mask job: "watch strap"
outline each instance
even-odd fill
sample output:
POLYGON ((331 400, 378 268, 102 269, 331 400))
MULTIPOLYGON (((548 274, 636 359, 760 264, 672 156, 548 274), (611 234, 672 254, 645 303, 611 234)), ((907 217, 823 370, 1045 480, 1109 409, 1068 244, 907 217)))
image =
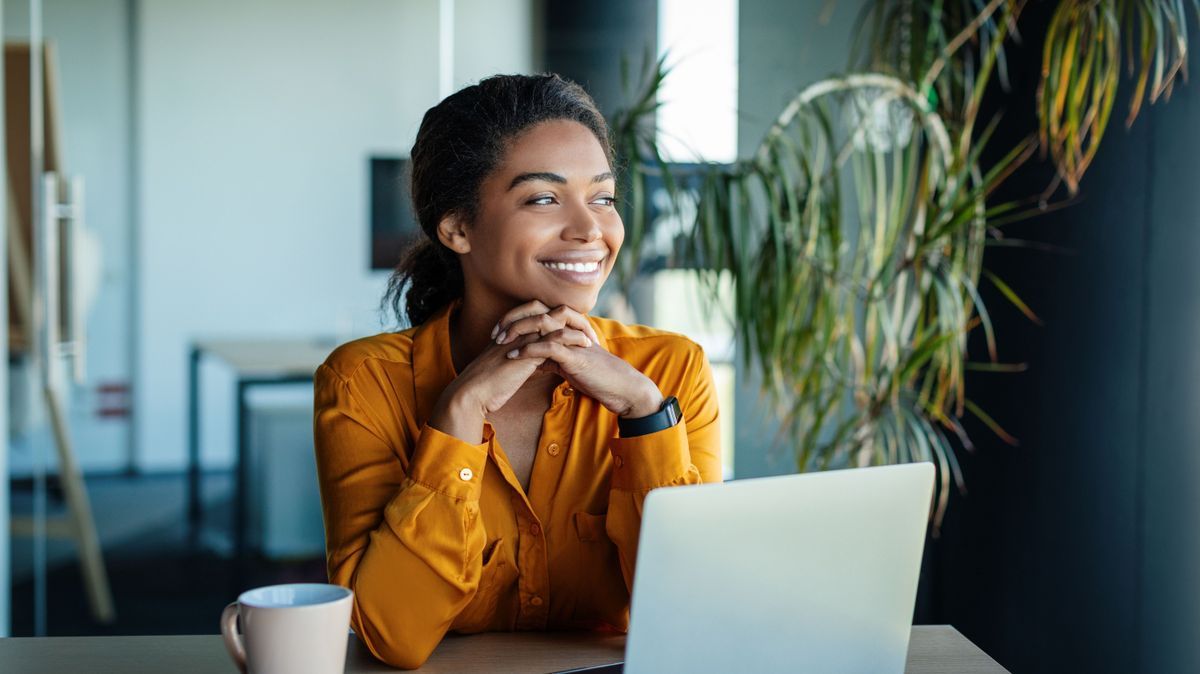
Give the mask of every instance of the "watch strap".
POLYGON ((635 437, 643 435, 648 435, 671 427, 678 423, 682 416, 678 400, 674 395, 665 399, 658 412, 639 418, 618 418, 618 424, 619 436, 623 438, 635 437))

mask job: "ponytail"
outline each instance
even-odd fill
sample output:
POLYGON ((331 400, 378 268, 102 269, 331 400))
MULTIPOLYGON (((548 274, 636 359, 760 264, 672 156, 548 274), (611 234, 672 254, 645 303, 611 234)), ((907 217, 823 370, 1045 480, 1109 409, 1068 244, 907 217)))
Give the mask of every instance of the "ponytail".
POLYGON ((408 248, 389 280, 384 300, 398 318, 406 314, 409 326, 421 325, 443 307, 463 295, 464 280, 461 265, 455 254, 439 242, 424 238, 408 248))

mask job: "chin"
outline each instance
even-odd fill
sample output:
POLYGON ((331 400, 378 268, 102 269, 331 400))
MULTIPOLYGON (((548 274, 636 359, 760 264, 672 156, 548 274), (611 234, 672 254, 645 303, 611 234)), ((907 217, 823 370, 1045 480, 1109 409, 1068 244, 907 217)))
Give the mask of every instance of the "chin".
POLYGON ((547 293, 543 296, 535 298, 552 309, 564 304, 580 314, 589 314, 597 303, 598 292, 574 293, 560 292, 547 293))

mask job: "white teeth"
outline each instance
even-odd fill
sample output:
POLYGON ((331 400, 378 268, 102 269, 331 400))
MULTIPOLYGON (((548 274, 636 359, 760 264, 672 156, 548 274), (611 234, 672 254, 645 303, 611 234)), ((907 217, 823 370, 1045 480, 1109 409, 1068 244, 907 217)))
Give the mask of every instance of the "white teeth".
POLYGON ((596 271, 599 266, 599 262, 580 263, 552 262, 543 262, 542 264, 547 267, 552 269, 579 272, 587 273, 596 271))

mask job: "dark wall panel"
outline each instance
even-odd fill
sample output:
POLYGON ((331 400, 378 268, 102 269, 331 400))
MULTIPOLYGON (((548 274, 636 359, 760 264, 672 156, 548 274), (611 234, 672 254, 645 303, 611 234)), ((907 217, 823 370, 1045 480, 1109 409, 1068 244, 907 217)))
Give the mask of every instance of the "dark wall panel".
MULTIPOLYGON (((1074 206, 1004 230, 1007 236, 1041 241, 1069 249, 1065 254, 993 248, 985 263, 1013 286, 1046 321, 1044 328, 1029 324, 994 291, 988 292, 1004 360, 1028 361, 1031 369, 1023 375, 976 375, 968 392, 1023 441, 1018 449, 1005 446, 980 427, 973 429, 980 448, 968 461, 969 492, 944 540, 936 545, 937 566, 929 617, 956 625, 1013 671, 1167 672, 1200 670, 1200 601, 1200 388, 1200 263, 1200 115, 1193 86, 1178 87, 1172 100, 1147 108, 1131 130, 1122 125, 1131 86, 1124 86, 1101 150, 1074 206)), ((1033 124, 1031 105, 1041 55, 1033 49, 1013 49, 1014 92, 991 101, 1014 130, 1000 143, 1011 143, 1033 124)), ((1036 194, 1051 177, 1047 167, 1032 166, 1011 184, 1011 194, 1036 194)), ((1046 8, 1032 4, 1023 24, 1026 45, 1041 45, 1046 8)))
POLYGON ((622 58, 627 58, 635 74, 646 51, 653 57, 656 51, 657 29, 657 3, 634 0, 612 0, 601 3, 576 2, 572 0, 543 0, 544 12, 543 42, 545 68, 578 82, 588 90, 607 116, 620 107, 624 100, 620 66, 622 58))
MULTIPOLYGON (((1152 122, 1151 161, 1147 178, 1152 199, 1147 266, 1149 288, 1145 327, 1148 340, 1145 377, 1145 427, 1142 470, 1143 484, 1140 635, 1142 672, 1200 672, 1200 466, 1200 95, 1194 82, 1177 90, 1170 101, 1157 110, 1152 122)), ((1190 68, 1194 73, 1200 62, 1193 51, 1190 68)))

